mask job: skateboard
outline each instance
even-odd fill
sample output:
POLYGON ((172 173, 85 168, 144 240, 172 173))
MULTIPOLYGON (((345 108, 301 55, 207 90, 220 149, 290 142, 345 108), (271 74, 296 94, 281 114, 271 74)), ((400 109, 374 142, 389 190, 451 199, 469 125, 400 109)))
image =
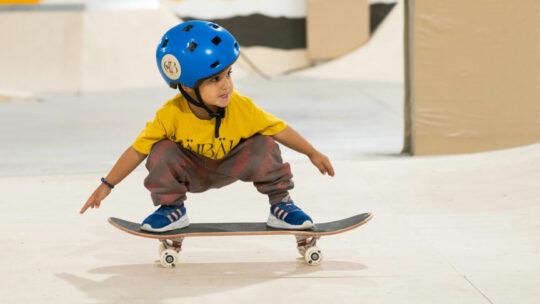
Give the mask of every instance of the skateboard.
POLYGON ((322 223, 316 223, 313 228, 306 230, 298 230, 280 229, 268 227, 265 222, 221 223, 193 223, 184 228, 163 232, 149 232, 140 229, 140 223, 136 223, 113 217, 107 219, 112 225, 121 230, 134 235, 142 237, 158 239, 160 241, 159 250, 160 262, 163 266, 168 268, 173 267, 177 264, 183 241, 186 237, 209 236, 230 236, 253 235, 294 235, 296 238, 298 251, 308 265, 319 265, 323 259, 322 251, 316 246, 317 240, 322 236, 338 234, 354 229, 366 223, 372 219, 373 215, 370 213, 363 213, 348 218, 330 222, 322 223))

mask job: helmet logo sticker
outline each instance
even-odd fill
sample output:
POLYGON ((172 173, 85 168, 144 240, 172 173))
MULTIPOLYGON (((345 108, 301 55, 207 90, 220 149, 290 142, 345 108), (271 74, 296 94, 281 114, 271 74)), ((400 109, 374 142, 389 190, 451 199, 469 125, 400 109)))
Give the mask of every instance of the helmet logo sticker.
POLYGON ((181 73, 181 68, 179 63, 176 57, 170 54, 166 54, 162 59, 161 62, 161 66, 164 73, 167 77, 173 80, 176 80, 180 77, 181 73))

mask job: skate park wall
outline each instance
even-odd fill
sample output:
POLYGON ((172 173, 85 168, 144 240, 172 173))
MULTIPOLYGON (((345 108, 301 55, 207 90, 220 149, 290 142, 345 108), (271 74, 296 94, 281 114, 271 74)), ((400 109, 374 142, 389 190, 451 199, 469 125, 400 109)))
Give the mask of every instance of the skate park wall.
POLYGON ((203 1, 191 0, 161 2, 182 20, 207 19, 217 23, 232 31, 242 46, 242 53, 236 65, 252 75, 261 75, 269 78, 312 68, 322 60, 333 60, 360 47, 371 38, 371 34, 386 18, 394 6, 396 1, 369 0, 287 0, 265 1, 241 0, 232 1, 212 0, 203 1))
POLYGON ((451 0, 408 0, 406 11, 406 112, 406 137, 404 151, 417 155, 469 153, 501 149, 535 143, 540 140, 540 1, 534 0, 515 1, 511 0, 485 1, 451 0))
POLYGON ((83 69, 81 86, 83 91, 90 91, 116 88, 136 88, 152 86, 161 86, 165 83, 158 72, 155 61, 155 50, 162 35, 171 27, 179 23, 179 20, 163 7, 156 7, 155 9, 114 11, 110 10, 90 10, 83 14, 84 28, 83 53, 83 69))
MULTIPOLYGON (((210 0, 204 2, 187 0, 179 2, 167 0, 42 0, 36 5, 0 5, 0 39, 3 43, 0 53, 0 95, 5 92, 22 92, 17 94, 22 96, 34 92, 53 92, 60 91, 73 92, 111 90, 162 86, 163 82, 156 69, 154 59, 156 42, 168 28, 184 20, 194 18, 214 20, 238 34, 242 45, 242 55, 235 67, 235 78, 257 75, 273 77, 312 67, 315 60, 309 58, 306 44, 306 0, 255 1, 245 0, 232 1, 210 0)), ((362 35, 352 40, 357 44, 366 39, 365 31, 374 31, 392 9, 394 3, 362 0, 361 20, 348 18, 350 22, 361 24, 362 35)), ((347 15, 337 12, 331 18, 319 19, 318 24, 327 27, 347 15)), ((334 43, 334 56, 347 52, 353 44, 349 43, 334 43)), ((354 4, 354 0, 339 0, 335 8, 349 7, 354 4)), ((22 0, 1 2, 7 4, 30 2, 22 0)), ((328 29, 320 35, 328 35, 328 29)))
POLYGON ((312 60, 322 60, 335 59, 358 48, 369 40, 370 35, 369 26, 369 4, 367 0, 336 0, 332 1, 322 0, 306 0, 307 55, 312 60))
MULTIPOLYGON (((405 0, 401 0, 392 4, 382 5, 390 8, 389 12, 381 23, 376 27, 370 26, 371 33, 368 41, 359 47, 344 55, 333 60, 322 62, 311 68, 291 73, 295 76, 320 79, 345 80, 349 80, 371 82, 391 82, 400 84, 404 82, 404 4, 405 0)), ((374 9, 370 9, 370 14, 374 13, 374 9)), ((373 8, 376 4, 371 5, 373 8)))
POLYGON ((44 11, 19 9, 7 11, 0 11, 0 39, 2 46, 0 61, 0 88, 5 89, 30 90, 64 90, 75 91, 79 89, 82 69, 82 55, 80 51, 82 44, 82 31, 83 23, 78 6, 73 6, 68 9, 64 7, 63 9, 44 11))
POLYGON ((0 90, 22 90, 42 92, 61 91, 72 92, 137 88, 143 87, 162 86, 163 82, 156 68, 155 57, 155 49, 161 37, 166 30, 179 23, 178 19, 155 0, 131 2, 81 1, 77 2, 43 1, 37 5, 0 5, 0 40, 3 46, 0 52, 0 90))

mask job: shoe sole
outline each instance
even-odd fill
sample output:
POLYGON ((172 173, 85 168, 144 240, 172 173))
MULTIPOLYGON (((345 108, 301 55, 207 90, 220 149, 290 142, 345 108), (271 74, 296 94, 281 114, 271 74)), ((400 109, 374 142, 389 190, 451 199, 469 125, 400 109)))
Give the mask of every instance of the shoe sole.
POLYGON ((161 228, 152 228, 149 224, 145 224, 141 226, 141 230, 152 232, 164 232, 187 227, 190 224, 189 219, 186 214, 183 217, 176 221, 168 225, 161 228))
POLYGON ((267 222, 267 226, 274 228, 281 229, 287 229, 302 230, 309 229, 313 228, 314 224, 313 223, 309 221, 305 221, 302 225, 292 225, 285 222, 279 219, 272 214, 270 214, 267 222))

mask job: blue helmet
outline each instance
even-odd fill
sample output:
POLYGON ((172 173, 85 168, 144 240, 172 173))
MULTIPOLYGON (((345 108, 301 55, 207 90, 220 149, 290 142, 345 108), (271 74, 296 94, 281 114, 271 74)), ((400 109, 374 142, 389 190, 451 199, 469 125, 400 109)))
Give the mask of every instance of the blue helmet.
POLYGON ((192 20, 175 26, 166 32, 156 50, 156 59, 159 70, 162 76, 168 85, 173 88, 177 88, 179 83, 191 88, 198 87, 203 80, 220 72, 235 62, 240 53, 240 48, 238 43, 234 37, 224 28, 212 22, 196 20, 192 20))

